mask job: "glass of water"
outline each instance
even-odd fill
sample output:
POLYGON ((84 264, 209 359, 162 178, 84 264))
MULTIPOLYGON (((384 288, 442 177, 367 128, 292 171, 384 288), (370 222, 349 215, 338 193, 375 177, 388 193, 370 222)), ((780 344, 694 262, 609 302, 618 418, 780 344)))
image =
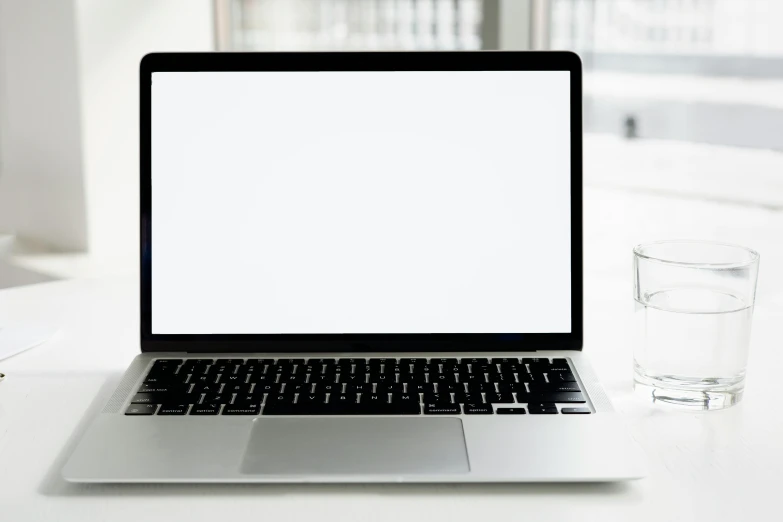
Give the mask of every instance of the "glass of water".
POLYGON ((677 240, 643 244, 635 247, 633 264, 635 311, 634 386, 648 394, 654 400, 705 410, 725 408, 738 402, 743 395, 759 260, 758 252, 741 246, 710 242, 677 240))

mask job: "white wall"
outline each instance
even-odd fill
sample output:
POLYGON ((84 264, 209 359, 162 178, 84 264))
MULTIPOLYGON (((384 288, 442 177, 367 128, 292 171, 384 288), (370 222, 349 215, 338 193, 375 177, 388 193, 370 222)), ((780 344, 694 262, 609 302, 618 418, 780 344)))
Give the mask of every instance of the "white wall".
POLYGON ((214 46, 213 4, 211 0, 0 0, 0 230, 15 230, 18 236, 58 250, 81 251, 88 248, 92 264, 136 266, 138 255, 139 116, 138 65, 143 54, 156 51, 211 51, 214 46))
POLYGON ((80 114, 80 81, 77 63, 77 42, 74 1, 68 0, 38 0, 32 1, 0 0, 0 231, 15 232, 17 236, 49 248, 63 250, 84 250, 88 244, 82 157, 82 142, 80 114))
POLYGON ((81 118, 83 129, 83 153, 87 192, 87 208, 91 257, 109 263, 135 267, 138 263, 139 149, 139 110, 138 65, 143 54, 156 51, 211 51, 214 45, 213 6, 211 0, 76 0, 76 17, 79 39, 81 118))

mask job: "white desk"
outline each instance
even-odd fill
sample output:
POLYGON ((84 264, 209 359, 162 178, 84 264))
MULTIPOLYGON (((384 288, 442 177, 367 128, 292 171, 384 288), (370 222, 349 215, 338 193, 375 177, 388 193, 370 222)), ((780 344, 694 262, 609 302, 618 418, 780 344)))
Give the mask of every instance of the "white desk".
POLYGON ((783 417, 775 400, 783 366, 780 329, 783 307, 783 213, 767 209, 644 195, 627 191, 588 189, 585 194, 586 350, 618 410, 624 412, 633 434, 649 456, 650 477, 633 483, 585 485, 319 486, 155 486, 135 485, 80 486, 63 483, 58 472, 71 445, 99 405, 117 377, 138 350, 137 286, 135 277, 57 282, 0 291, 0 325, 37 318, 58 325, 62 330, 48 343, 0 363, 9 379, 0 385, 0 519, 77 521, 218 520, 580 520, 652 521, 687 520, 775 520, 783 456, 783 417), (631 392, 631 352, 627 328, 632 310, 630 249, 636 242, 677 237, 711 238, 737 242, 756 248, 762 256, 746 401, 733 409, 705 414, 680 412, 647 405, 631 392))

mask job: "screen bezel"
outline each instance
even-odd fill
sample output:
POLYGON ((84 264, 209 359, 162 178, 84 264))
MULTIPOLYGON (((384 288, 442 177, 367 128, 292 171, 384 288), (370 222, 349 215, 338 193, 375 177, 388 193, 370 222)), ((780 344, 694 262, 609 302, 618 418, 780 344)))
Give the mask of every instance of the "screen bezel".
POLYGON ((224 353, 247 352, 406 352, 423 351, 480 352, 554 350, 581 350, 583 342, 582 131, 582 82, 581 61, 575 53, 556 51, 533 52, 519 51, 424 52, 200 53, 154 53, 144 56, 140 64, 140 337, 141 352, 207 352, 224 353), (164 71, 185 72, 210 71, 565 71, 570 73, 571 201, 571 311, 572 332, 568 333, 509 333, 351 334, 152 334, 151 326, 151 73, 164 71))

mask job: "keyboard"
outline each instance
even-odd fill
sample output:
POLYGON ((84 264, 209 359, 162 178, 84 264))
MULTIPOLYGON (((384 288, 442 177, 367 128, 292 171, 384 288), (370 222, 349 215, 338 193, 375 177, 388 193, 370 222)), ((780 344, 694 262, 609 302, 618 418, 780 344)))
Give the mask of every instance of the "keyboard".
POLYGON ((154 361, 126 410, 124 415, 264 415, 273 416, 296 415, 459 415, 590 414, 586 399, 566 358, 401 358, 290 359, 158 359, 154 361))

